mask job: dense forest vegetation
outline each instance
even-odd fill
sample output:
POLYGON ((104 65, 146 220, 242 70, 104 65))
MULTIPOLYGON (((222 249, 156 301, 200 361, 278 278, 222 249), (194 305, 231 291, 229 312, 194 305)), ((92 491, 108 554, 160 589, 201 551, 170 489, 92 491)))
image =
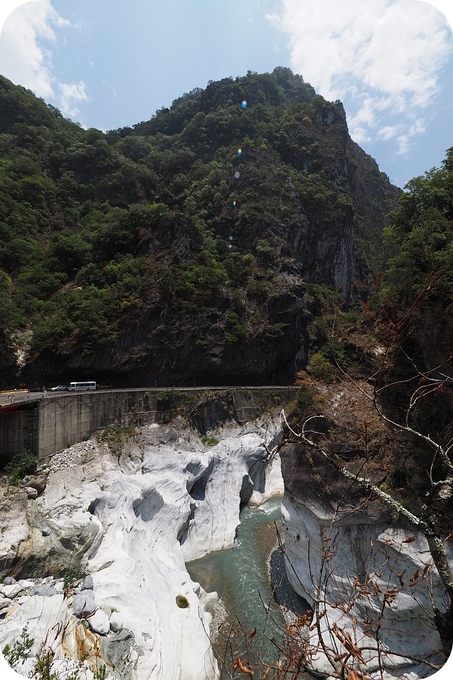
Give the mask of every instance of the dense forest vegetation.
POLYGON ((405 193, 400 197, 397 208, 391 215, 391 225, 384 230, 384 248, 387 252, 388 264, 384 276, 381 297, 389 318, 398 326, 409 356, 425 368, 433 368, 438 364, 443 365, 453 358, 453 146, 447 152, 441 167, 427 171, 423 177, 416 177, 408 183, 405 193))
POLYGON ((436 306, 426 300, 426 316, 417 322, 442 336, 450 329, 433 325, 431 317, 447 313, 449 289, 451 297, 451 237, 451 214, 441 204, 451 187, 451 162, 425 179, 414 180, 394 214, 393 226, 384 220, 400 193, 371 159, 349 137, 342 103, 328 103, 290 69, 276 68, 273 73, 225 79, 184 95, 145 123, 105 133, 82 129, 26 90, 0 78, 0 356, 3 388, 22 379, 32 384, 70 379, 74 375, 137 385, 138 375, 149 384, 210 384, 220 380, 262 382, 292 381, 297 369, 305 367, 308 357, 308 310, 304 301, 306 283, 318 296, 325 286, 338 290, 346 307, 354 308, 373 291, 379 268, 381 232, 386 223, 387 251, 393 258, 385 289, 396 309, 427 282, 412 270, 420 265, 435 277, 436 306), (434 215, 436 229, 422 245, 419 234, 434 215))

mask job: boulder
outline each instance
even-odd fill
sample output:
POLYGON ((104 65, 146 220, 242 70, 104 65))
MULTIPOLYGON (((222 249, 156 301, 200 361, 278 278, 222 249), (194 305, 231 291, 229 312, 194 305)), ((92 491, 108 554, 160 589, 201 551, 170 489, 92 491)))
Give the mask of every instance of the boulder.
POLYGON ((48 474, 46 473, 40 473, 27 478, 26 482, 26 486, 33 488, 40 494, 44 491, 46 487, 48 474))
POLYGON ((0 590, 7 598, 12 599, 19 595, 23 590, 22 586, 18 583, 13 583, 9 585, 4 585, 0 586, 0 590))
POLYGON ((94 586, 93 576, 89 573, 84 579, 80 587, 80 591, 91 590, 93 590, 94 586))
POLYGON ((97 633, 101 635, 107 635, 110 629, 110 625, 108 616, 101 609, 97 609, 92 615, 88 617, 87 621, 89 626, 92 631, 97 633))
POLYGON ((11 585, 17 582, 15 578, 10 576, 6 576, 3 580, 3 584, 6 585, 11 585))
POLYGON ((32 595, 38 595, 46 597, 51 597, 58 594, 58 592, 56 588, 52 586, 46 585, 37 585, 32 589, 31 594, 32 595))
POLYGON ((92 591, 86 590, 81 593, 75 594, 73 599, 72 606, 73 613, 79 618, 85 618, 91 614, 95 613, 96 608, 94 595, 92 591))
POLYGON ((33 487, 25 487, 25 490, 27 494, 27 498, 31 500, 36 499, 38 496, 38 491, 33 487))

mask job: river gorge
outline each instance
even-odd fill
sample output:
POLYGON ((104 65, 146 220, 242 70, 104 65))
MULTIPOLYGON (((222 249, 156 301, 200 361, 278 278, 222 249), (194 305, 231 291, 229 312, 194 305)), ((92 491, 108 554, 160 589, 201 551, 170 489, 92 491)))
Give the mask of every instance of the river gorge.
POLYGON ((237 535, 232 548, 207 554, 206 556, 187 565, 189 573, 194 581, 198 581, 207 592, 217 592, 225 613, 219 625, 214 625, 213 636, 214 649, 218 658, 222 677, 228 677, 235 659, 248 652, 252 662, 273 663, 278 657, 277 645, 282 643, 286 622, 281 610, 275 600, 275 588, 279 588, 284 572, 274 567, 271 574, 271 563, 279 561, 277 539, 279 529, 281 496, 277 496, 258 506, 244 508, 241 512, 237 535), (246 640, 253 630, 253 644, 246 646, 246 640))
POLYGON ((249 502, 258 504, 283 491, 279 460, 268 456, 278 436, 278 419, 275 413, 261 422, 223 427, 215 446, 203 443, 201 436, 178 419, 170 425, 146 425, 133 437, 117 443, 89 439, 54 456, 41 474, 47 475, 45 490, 34 498, 27 497, 27 489, 2 489, 3 529, 0 555, 3 573, 8 572, 15 588, 2 585, 1 604, 5 605, 0 630, 0 647, 19 639, 25 627, 35 643, 20 672, 26 675, 49 631, 59 631, 53 644, 61 664, 84 656, 87 674, 105 664, 115 678, 208 679, 218 677, 218 665, 211 649, 209 630, 217 596, 208 593, 189 577, 185 564, 211 552, 233 547, 241 506, 249 502))
MULTIPOLYGON (((256 645, 284 633, 286 624, 304 612, 302 597, 313 606, 313 568, 322 568, 322 525, 330 520, 320 497, 315 504, 312 489, 296 490, 297 474, 291 472, 293 482, 284 485, 278 445, 283 436, 279 410, 273 410, 248 423, 223 422, 204 436, 180 417, 167 424, 150 424, 135 429, 133 435, 115 430, 108 436, 89 439, 55 455, 36 475, 18 489, 1 485, 2 528, 0 538, 0 563, 4 579, 0 587, 0 646, 13 645, 26 632, 34 642, 16 670, 26 677, 43 649, 52 649, 53 669, 63 679, 76 669, 87 680, 104 677, 121 680, 217 680, 225 668, 229 674, 241 650, 239 643, 228 646, 222 636, 239 622, 245 637, 256 631, 256 645), (276 548, 276 528, 283 500, 281 532, 289 561, 288 578, 298 595, 288 601, 288 582, 279 608, 276 582, 270 587, 269 572, 282 572, 283 556, 276 548)), ((426 548, 418 536, 416 545, 404 544, 405 528, 384 526, 379 516, 365 518, 363 528, 354 532, 345 519, 337 531, 338 561, 332 568, 341 580, 348 561, 356 567, 367 542, 399 541, 409 574, 416 564, 428 563, 426 548)), ((430 650, 436 643, 426 611, 425 594, 421 589, 414 600, 403 597, 395 608, 401 628, 418 626, 426 642, 417 641, 423 654, 436 657, 430 650)), ((384 677, 417 677, 417 664, 403 657, 405 630, 398 638, 402 660, 393 655, 392 668, 384 677)), ((318 650, 312 668, 328 676, 332 668, 313 631, 307 632, 313 649, 318 650)), ((341 611, 343 630, 351 630, 355 640, 360 639, 361 622, 353 611, 350 618, 341 611)), ((272 641, 262 653, 263 663, 275 661, 277 649, 272 641)), ((367 659, 371 677, 383 677, 372 651, 367 659)), ((295 464, 294 451, 290 450, 284 468, 295 464)), ((334 604, 329 609, 331 623, 339 619, 334 604)), ((439 586, 433 578, 431 593, 438 597, 439 586)), ((331 631, 321 630, 328 644, 331 631)), ((406 654, 415 655, 414 643, 406 654)))

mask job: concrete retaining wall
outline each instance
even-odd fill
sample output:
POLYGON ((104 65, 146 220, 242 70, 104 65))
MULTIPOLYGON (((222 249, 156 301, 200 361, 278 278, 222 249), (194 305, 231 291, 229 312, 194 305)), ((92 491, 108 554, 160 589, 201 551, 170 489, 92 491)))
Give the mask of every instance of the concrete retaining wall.
POLYGON ((24 450, 32 451, 42 461, 77 442, 87 439, 96 431, 116 423, 124 425, 135 424, 139 426, 155 422, 167 422, 179 415, 203 434, 222 422, 233 420, 242 423, 252 420, 272 408, 283 405, 296 398, 300 387, 270 387, 266 388, 197 388, 125 390, 105 390, 93 392, 67 393, 39 397, 37 401, 22 404, 20 410, 0 414, 0 461, 24 450))
POLYGON ((126 424, 136 409, 143 410, 143 397, 144 391, 125 392, 105 391, 101 392, 90 392, 63 394, 61 396, 44 399, 39 403, 39 459, 45 459, 53 454, 89 437, 98 430, 114 423, 126 424))
POLYGON ((14 455, 27 451, 32 453, 37 456, 39 452, 38 421, 38 407, 37 403, 32 403, 19 410, 0 413, 0 466, 14 455))

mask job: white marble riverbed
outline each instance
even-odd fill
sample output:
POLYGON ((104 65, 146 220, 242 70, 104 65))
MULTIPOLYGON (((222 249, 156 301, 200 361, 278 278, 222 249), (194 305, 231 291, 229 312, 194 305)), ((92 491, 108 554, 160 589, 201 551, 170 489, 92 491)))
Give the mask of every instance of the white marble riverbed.
POLYGON ((122 443, 120 457, 105 444, 92 440, 74 446, 51 459, 45 491, 36 498, 24 499, 25 490, 15 492, 16 498, 3 497, 3 505, 11 510, 3 516, 8 528, 0 539, 0 555, 6 560, 15 551, 15 567, 32 579, 29 588, 18 578, 0 593, 0 608, 4 604, 4 617, 0 624, 0 647, 19 638, 25 626, 35 642, 30 657, 19 671, 26 676, 41 643, 51 635, 56 657, 80 657, 83 648, 88 654, 85 674, 88 679, 93 671, 105 662, 110 675, 130 680, 214 680, 218 675, 218 667, 210 646, 209 627, 215 594, 208 594, 188 576, 185 562, 233 545, 241 503, 260 503, 283 490, 278 456, 265 462, 280 430, 277 415, 247 426, 228 425, 215 434, 220 443, 209 447, 181 421, 168 426, 146 426, 134 440, 122 443), (89 575, 88 581, 76 580, 66 590, 62 575, 71 573, 73 556, 79 556, 73 570, 89 575), (58 578, 46 575, 61 567, 58 578), (36 591, 38 580, 47 590, 36 591))

